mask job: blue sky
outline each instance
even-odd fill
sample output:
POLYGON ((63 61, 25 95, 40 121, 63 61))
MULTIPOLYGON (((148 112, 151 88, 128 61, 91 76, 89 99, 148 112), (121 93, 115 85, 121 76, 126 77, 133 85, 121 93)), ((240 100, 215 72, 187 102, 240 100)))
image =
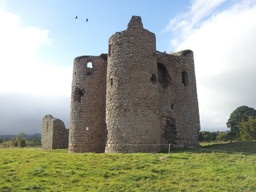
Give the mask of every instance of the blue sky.
POLYGON ((142 16, 143 27, 156 34, 157 47, 158 51, 174 52, 184 49, 190 49, 194 52, 201 125, 201 130, 218 131, 227 130, 226 123, 231 112, 241 105, 245 105, 256 108, 255 94, 256 70, 256 0, 165 0, 161 1, 131 0, 127 1, 115 0, 37 0, 0 0, 0 49, 1 53, 0 60, 0 134, 9 134, 22 132, 29 133, 41 132, 41 122, 44 115, 49 114, 64 121, 67 128, 69 127, 69 112, 73 59, 78 56, 85 55, 99 55, 107 52, 109 37, 116 32, 125 30, 132 15, 142 16))

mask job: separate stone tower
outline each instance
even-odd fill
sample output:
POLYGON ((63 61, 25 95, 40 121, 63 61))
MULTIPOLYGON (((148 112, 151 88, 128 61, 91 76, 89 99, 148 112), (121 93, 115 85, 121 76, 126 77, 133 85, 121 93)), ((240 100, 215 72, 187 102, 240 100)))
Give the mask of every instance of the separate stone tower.
POLYGON ((75 58, 74 62, 73 73, 72 89, 71 102, 69 137, 69 152, 104 152, 105 148, 106 128, 105 120, 106 92, 106 67, 107 63, 105 54, 100 56, 83 56, 75 58))
POLYGON ((55 149, 68 148, 68 140, 69 130, 65 128, 64 122, 59 119, 54 118, 52 115, 45 115, 42 121, 42 136, 41 141, 42 139, 42 149, 47 150, 51 149, 55 149))
POLYGON ((156 50, 156 44, 155 35, 144 28, 140 17, 133 16, 130 22, 129 22, 127 30, 114 34, 109 40, 108 68, 107 73, 106 109, 107 139, 106 148, 106 152, 132 152, 137 151, 149 152, 160 151, 160 144, 159 119, 158 108, 158 87, 156 83, 157 73, 155 54, 156 50))

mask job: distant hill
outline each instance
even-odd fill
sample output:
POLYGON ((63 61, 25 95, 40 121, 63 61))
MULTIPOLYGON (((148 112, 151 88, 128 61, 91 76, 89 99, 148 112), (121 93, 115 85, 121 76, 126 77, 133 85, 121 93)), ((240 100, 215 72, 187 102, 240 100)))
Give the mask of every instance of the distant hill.
MULTIPOLYGON (((25 134, 25 139, 28 140, 37 139, 41 139, 41 134, 40 133, 37 133, 33 134, 25 134)), ((4 139, 2 140, 5 141, 13 139, 11 138, 16 138, 16 135, 18 134, 13 134, 11 135, 0 135, 0 138, 4 139)))

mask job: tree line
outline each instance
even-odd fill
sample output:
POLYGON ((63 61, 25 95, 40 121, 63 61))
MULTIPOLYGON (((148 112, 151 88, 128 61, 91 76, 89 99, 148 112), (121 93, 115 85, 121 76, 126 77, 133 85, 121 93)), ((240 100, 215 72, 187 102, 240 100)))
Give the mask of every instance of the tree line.
POLYGON ((22 148, 27 146, 32 147, 37 146, 41 146, 41 139, 36 138, 32 139, 27 139, 25 138, 25 134, 26 133, 22 132, 20 133, 14 137, 7 140, 3 140, 3 138, 0 138, 0 145, 5 148, 14 147, 20 147, 22 148))
POLYGON ((205 131, 201 131, 199 134, 199 141, 202 142, 202 141, 205 142, 220 141, 227 141, 232 140, 229 137, 229 133, 227 132, 218 132, 220 131, 215 132, 205 131))
POLYGON ((230 131, 224 132, 217 132, 201 131, 199 137, 199 141, 208 141, 206 142, 213 141, 226 141, 239 140, 243 141, 256 140, 256 110, 253 108, 246 106, 241 106, 237 108, 231 113, 229 118, 226 124, 230 131))

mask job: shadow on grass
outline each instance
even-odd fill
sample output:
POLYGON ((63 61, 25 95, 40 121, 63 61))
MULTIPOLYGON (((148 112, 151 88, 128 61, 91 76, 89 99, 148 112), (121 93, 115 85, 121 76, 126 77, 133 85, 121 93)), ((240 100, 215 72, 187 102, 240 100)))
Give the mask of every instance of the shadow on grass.
POLYGON ((256 141, 242 141, 238 142, 222 143, 210 143, 205 145, 198 148, 190 148, 176 149, 172 149, 172 153, 188 152, 199 153, 210 153, 214 152, 231 153, 240 153, 250 155, 256 155, 256 141))

